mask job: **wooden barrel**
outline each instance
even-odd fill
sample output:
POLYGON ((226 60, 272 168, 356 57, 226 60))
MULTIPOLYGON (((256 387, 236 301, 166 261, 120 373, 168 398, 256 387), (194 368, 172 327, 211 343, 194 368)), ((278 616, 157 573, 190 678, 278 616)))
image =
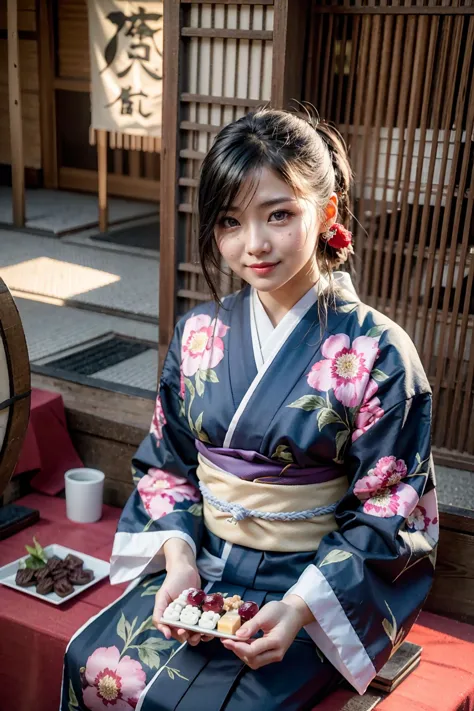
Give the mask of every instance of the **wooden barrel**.
POLYGON ((19 313, 12 297, 5 283, 0 278, 0 496, 2 496, 13 472, 21 450, 28 424, 30 405, 30 370, 28 352, 24 333, 19 313))

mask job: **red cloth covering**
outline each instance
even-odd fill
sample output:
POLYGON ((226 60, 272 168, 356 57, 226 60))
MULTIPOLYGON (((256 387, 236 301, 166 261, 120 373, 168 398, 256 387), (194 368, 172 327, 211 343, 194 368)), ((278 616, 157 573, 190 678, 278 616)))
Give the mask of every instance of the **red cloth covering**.
MULTIPOLYGON (((53 711, 59 707, 63 659, 67 643, 74 633, 89 619, 121 595, 126 586, 111 586, 105 579, 68 602, 55 606, 25 594, 0 585, 0 711, 53 711)), ((38 523, 1 542, 0 547, 0 567, 26 554, 24 546, 31 543, 34 535, 43 546, 58 543, 105 560, 109 559, 120 509, 104 505, 102 520, 93 524, 79 524, 71 522, 66 518, 65 503, 63 499, 35 494, 30 494, 16 503, 40 510, 41 518, 38 523)))
MULTIPOLYGON (((474 711, 474 625, 465 624, 423 611, 408 636, 408 640, 423 647, 420 665, 389 695, 376 707, 377 711, 474 711)), ((337 691, 316 707, 315 711, 341 711, 348 699, 355 695, 349 691, 337 691)))
POLYGON ((54 496, 64 489, 64 473, 69 469, 83 466, 82 462, 74 448, 68 432, 62 396, 58 393, 32 388, 30 419, 26 436, 14 475, 37 470, 31 481, 31 486, 34 490, 54 496))
MULTIPOLYGON (((51 711, 59 707, 63 657, 68 640, 88 619, 113 602, 123 592, 125 585, 112 587, 107 581, 102 581, 69 602, 57 607, 0 585, 0 711, 51 711)), ((474 711, 474 627, 429 613, 422 613, 407 639, 423 647, 421 663, 396 690, 377 706, 378 711, 474 711)), ((40 510, 41 520, 35 525, 2 542, 0 546, 0 566, 24 555, 24 547, 35 535, 43 546, 58 543, 105 560, 109 559, 114 534, 120 510, 104 505, 103 518, 98 523, 81 525, 68 521, 65 514, 65 502, 61 499, 32 494, 17 502, 40 510)), ((355 695, 350 691, 337 691, 316 707, 315 711, 341 711, 348 699, 355 695)))

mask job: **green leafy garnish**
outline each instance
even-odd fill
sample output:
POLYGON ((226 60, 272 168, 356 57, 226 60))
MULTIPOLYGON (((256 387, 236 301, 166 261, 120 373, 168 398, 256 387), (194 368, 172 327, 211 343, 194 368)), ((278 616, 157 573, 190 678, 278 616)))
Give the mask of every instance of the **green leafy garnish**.
POLYGON ((27 551, 30 555, 25 561, 25 567, 32 569, 38 569, 44 567, 47 562, 47 556, 44 550, 37 540, 33 537, 34 547, 26 545, 25 547, 27 551))

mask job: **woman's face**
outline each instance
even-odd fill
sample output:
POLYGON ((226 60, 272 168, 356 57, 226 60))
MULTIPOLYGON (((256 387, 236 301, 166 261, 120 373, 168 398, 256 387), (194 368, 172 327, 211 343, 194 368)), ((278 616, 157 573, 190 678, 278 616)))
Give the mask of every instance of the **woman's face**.
MULTIPOLYGON (((311 200, 297 195, 277 174, 268 168, 263 168, 256 187, 251 185, 250 179, 244 183, 231 209, 220 216, 215 228, 215 237, 220 252, 231 269, 244 280, 261 292, 273 292, 291 286, 292 280, 310 279, 314 284, 318 277, 318 273, 315 254, 318 235, 334 222, 329 214, 323 222, 318 216, 317 208, 311 200), (248 194, 252 197, 249 203, 248 194)), ((329 204, 334 206, 334 219, 337 209, 337 199, 334 195, 329 204)))

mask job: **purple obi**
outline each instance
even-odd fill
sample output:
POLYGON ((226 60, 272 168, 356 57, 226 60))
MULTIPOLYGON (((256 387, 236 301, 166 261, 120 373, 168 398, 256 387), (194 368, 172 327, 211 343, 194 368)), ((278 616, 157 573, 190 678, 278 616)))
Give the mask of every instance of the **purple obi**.
POLYGON ((195 441, 197 451, 216 467, 247 481, 259 480, 270 484, 293 485, 301 485, 322 483, 336 479, 344 475, 342 468, 334 464, 328 466, 322 465, 309 468, 300 468, 293 464, 285 465, 254 451, 227 448, 207 447, 202 441, 195 441))

